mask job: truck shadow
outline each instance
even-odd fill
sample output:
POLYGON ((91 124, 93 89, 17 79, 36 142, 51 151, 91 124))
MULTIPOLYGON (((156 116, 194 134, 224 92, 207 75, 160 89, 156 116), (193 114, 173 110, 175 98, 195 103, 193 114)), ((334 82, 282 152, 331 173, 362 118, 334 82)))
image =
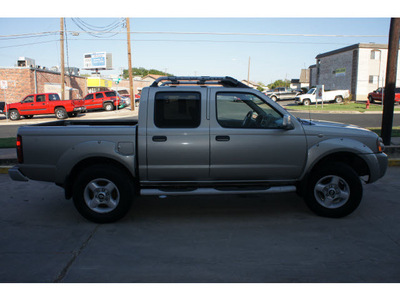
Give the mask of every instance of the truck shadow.
POLYGON ((129 213, 122 221, 131 221, 136 222, 140 220, 151 219, 173 219, 177 220, 190 218, 197 219, 207 218, 218 219, 220 218, 233 220, 239 218, 249 218, 260 217, 264 218, 273 217, 292 217, 295 215, 298 217, 306 217, 312 215, 301 198, 294 193, 287 194, 265 195, 235 195, 213 196, 173 196, 165 198, 161 198, 153 196, 145 196, 139 197, 135 200, 129 213))

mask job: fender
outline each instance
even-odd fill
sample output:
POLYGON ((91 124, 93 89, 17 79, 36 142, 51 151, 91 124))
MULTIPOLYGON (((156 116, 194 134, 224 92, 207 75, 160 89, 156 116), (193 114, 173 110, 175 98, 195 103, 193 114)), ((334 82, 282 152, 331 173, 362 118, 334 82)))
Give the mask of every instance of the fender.
POLYGON ((315 144, 310 148, 308 150, 308 157, 307 162, 302 175, 301 174, 301 179, 303 179, 321 159, 335 153, 351 153, 356 155, 366 162, 370 171, 374 172, 372 171, 379 169, 378 161, 373 151, 369 147, 362 143, 356 140, 349 138, 334 138, 330 139, 327 139, 315 144))
POLYGON ((136 173, 135 160, 135 142, 124 142, 116 143, 108 141, 98 141, 93 141, 85 142, 75 145, 64 152, 56 164, 55 181, 56 184, 63 184, 68 176, 75 166, 84 160, 92 158, 101 158, 101 157, 110 159, 120 163, 126 167, 134 177, 136 173))

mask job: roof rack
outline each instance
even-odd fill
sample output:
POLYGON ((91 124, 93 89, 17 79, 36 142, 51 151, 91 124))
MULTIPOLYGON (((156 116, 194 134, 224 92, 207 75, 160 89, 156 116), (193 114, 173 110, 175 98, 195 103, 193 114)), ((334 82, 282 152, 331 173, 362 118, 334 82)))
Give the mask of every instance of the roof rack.
POLYGON ((161 86, 174 85, 221 85, 225 87, 250 88, 250 87, 239 81, 229 76, 221 77, 199 76, 200 77, 182 76, 179 77, 175 76, 168 76, 166 77, 160 77, 153 82, 150 87, 158 87, 160 82, 162 82, 161 86))

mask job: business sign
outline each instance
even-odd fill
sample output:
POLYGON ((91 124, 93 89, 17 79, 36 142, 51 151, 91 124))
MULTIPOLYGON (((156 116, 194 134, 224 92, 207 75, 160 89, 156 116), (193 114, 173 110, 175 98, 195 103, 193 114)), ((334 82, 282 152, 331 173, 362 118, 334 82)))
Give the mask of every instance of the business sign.
POLYGON ((0 88, 3 89, 7 89, 8 88, 8 84, 7 80, 0 80, 0 88))
POLYGON ((336 77, 343 76, 347 75, 346 74, 346 68, 339 68, 334 71, 336 77))
POLYGON ((112 69, 112 55, 111 53, 101 52, 97 52, 93 53, 88 53, 84 54, 84 69, 95 70, 108 70, 112 69))

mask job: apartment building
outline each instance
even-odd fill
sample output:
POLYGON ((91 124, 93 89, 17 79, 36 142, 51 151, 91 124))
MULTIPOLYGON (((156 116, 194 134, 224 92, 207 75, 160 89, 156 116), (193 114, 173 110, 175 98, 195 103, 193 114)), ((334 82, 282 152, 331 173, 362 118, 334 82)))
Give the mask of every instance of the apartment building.
MULTIPOLYGON (((310 87, 320 84, 324 85, 326 90, 345 89, 349 89, 355 101, 366 100, 368 93, 376 89, 385 85, 385 80, 388 49, 388 45, 382 44, 366 44, 360 43, 317 55, 316 58, 316 64, 309 67, 310 73, 310 87)), ((399 59, 397 71, 397 82, 396 86, 400 86, 400 61, 399 59)))

